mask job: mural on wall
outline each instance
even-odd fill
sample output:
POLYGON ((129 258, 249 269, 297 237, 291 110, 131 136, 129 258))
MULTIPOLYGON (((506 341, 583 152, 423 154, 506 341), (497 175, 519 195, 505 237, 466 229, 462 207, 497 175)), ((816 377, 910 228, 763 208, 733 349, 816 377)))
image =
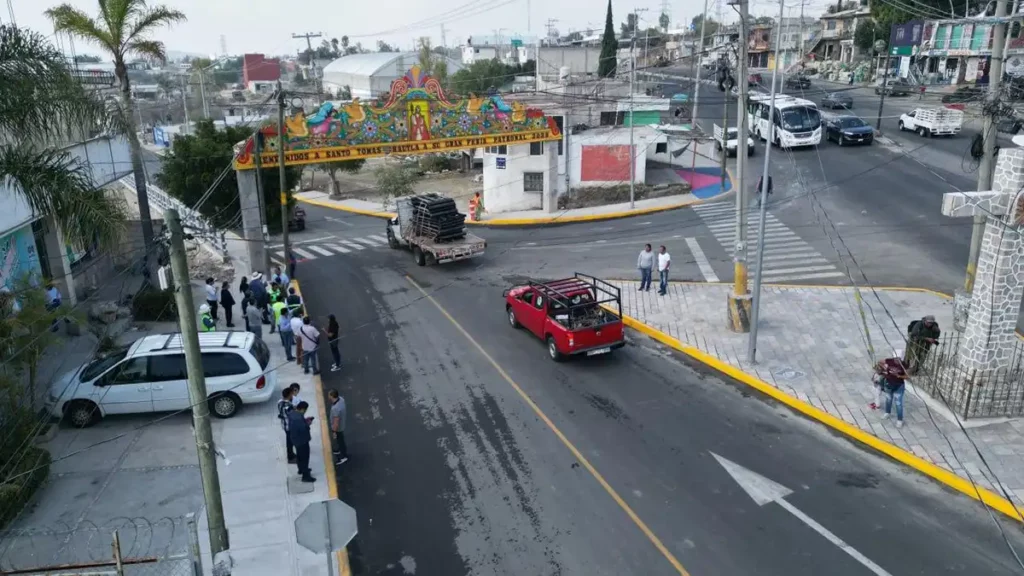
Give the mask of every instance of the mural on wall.
MULTIPOLYGON (((395 155, 438 153, 495 145, 509 145, 561 140, 561 134, 555 121, 538 109, 528 108, 520 102, 506 102, 500 94, 462 98, 451 101, 437 80, 421 72, 415 65, 405 76, 394 81, 389 92, 368 103, 358 99, 335 106, 333 102, 326 102, 313 114, 308 116, 301 111, 285 119, 285 164, 289 166, 395 155)), ((276 123, 267 123, 259 130, 263 137, 262 167, 276 166, 278 159, 278 128, 276 123)), ((255 144, 251 138, 240 145, 236 153, 235 168, 240 170, 255 169, 255 144)))
POLYGON ((41 270, 31 226, 27 226, 0 238, 0 291, 13 292, 17 287, 18 282, 28 276, 36 283, 41 275, 41 270))

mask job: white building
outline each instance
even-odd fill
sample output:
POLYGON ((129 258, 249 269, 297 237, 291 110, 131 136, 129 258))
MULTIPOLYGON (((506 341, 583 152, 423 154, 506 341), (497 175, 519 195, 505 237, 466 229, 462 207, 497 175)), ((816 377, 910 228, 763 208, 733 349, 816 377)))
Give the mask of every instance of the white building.
MULTIPOLYGON (((350 89, 353 98, 369 99, 389 92, 392 82, 406 74, 419 61, 417 52, 384 53, 383 52, 346 55, 333 61, 323 68, 323 82, 325 90, 336 94, 347 85, 350 89)), ((462 68, 462 64, 451 58, 446 58, 449 76, 462 68)))
MULTIPOLYGON (((81 285, 76 287, 75 276, 78 266, 92 256, 93 246, 74 246, 64 240, 63 235, 50 216, 35 213, 20 193, 10 185, 0 183, 0 246, 0 290, 14 291, 21 278, 30 277, 37 281, 52 280, 62 293, 65 303, 73 305, 87 288, 81 285)), ((103 136, 68 146, 62 149, 85 165, 93 183, 98 189, 110 185, 132 172, 129 144, 124 137, 113 138, 103 136)), ((89 269, 88 273, 94 277, 97 270, 89 269)))

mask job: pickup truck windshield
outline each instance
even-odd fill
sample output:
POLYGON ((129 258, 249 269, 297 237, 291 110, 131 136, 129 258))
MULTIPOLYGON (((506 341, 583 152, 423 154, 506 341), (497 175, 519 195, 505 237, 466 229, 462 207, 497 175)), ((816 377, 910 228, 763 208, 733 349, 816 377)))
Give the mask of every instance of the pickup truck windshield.
POLYGON ((797 107, 782 111, 782 127, 786 130, 792 132, 808 131, 813 130, 819 127, 821 123, 820 114, 816 109, 809 107, 797 107))

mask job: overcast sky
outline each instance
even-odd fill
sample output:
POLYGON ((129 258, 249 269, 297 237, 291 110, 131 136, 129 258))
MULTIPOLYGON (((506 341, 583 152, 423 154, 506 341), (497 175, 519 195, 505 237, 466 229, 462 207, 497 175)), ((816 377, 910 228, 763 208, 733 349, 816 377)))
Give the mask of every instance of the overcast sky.
MULTIPOLYGON (((363 1, 357 2, 316 0, 166 0, 166 4, 185 13, 189 21, 158 33, 155 38, 164 42, 169 50, 209 55, 219 54, 222 34, 229 54, 260 52, 271 55, 292 54, 306 45, 304 41, 292 39, 292 33, 320 32, 328 39, 348 35, 353 43, 362 42, 365 47, 375 49, 378 38, 410 50, 418 36, 430 36, 435 44, 440 44, 442 22, 446 30, 446 41, 449 46, 463 45, 470 35, 542 35, 548 19, 556 19, 554 26, 563 33, 592 27, 599 30, 603 28, 606 5, 602 0, 561 0, 557 2, 534 0, 494 0, 488 2, 468 2, 464 0, 391 0, 390 4, 363 1)), ((58 0, 10 0, 17 25, 52 35, 52 26, 44 14, 45 10, 62 2, 58 0)), ((629 10, 647 8, 640 19, 655 26, 661 9, 661 0, 632 3, 625 0, 613 0, 613 15, 617 24, 624 21, 629 10)), ((673 0, 667 4, 675 26, 683 27, 695 15, 703 11, 704 0, 673 0)), ((778 3, 768 0, 751 0, 751 12, 757 14, 777 14, 778 3)), ((71 4, 94 16, 98 10, 96 0, 70 0, 71 4)), ((809 16, 819 14, 824 0, 805 0, 809 16)), ((726 21, 734 20, 732 8, 723 4, 722 11, 726 21)), ((97 49, 76 44, 77 53, 98 53, 97 49)), ((6 8, 0 3, 0 21, 10 22, 6 8)), ((718 11, 717 2, 726 0, 711 0, 709 10, 713 15, 718 11)), ((787 5, 799 6, 800 0, 787 0, 787 5)))

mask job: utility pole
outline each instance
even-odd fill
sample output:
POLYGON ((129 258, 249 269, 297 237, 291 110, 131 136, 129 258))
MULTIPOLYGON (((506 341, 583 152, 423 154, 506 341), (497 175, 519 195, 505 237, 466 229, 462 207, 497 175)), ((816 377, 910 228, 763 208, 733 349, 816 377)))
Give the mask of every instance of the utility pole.
POLYGON ((444 56, 447 60, 447 53, 446 34, 445 27, 443 23, 440 25, 441 37, 441 45, 444 50, 444 56))
MULTIPOLYGON (((747 102, 748 94, 748 46, 749 24, 749 0, 733 0, 738 6, 740 22, 740 36, 738 42, 738 71, 735 80, 738 85, 737 116, 738 129, 737 138, 737 180, 735 184, 736 204, 736 222, 734 256, 734 286, 729 302, 730 330, 743 333, 750 330, 749 315, 751 308, 751 298, 748 285, 747 250, 747 217, 746 184, 748 124, 747 102)), ((770 141, 766 146, 771 147, 770 141)))
POLYGON ((190 132, 190 123, 188 107, 188 96, 187 91, 188 83, 186 74, 182 74, 182 97, 185 123, 184 132, 187 136, 190 132))
POLYGON ((286 127, 284 122, 286 97, 280 81, 277 81, 278 118, 278 166, 281 209, 282 235, 282 244, 286 263, 291 256, 288 225, 289 221, 288 193, 286 179, 285 152, 285 141, 286 127))
POLYGON ((263 269, 264 273, 269 275, 271 268, 271 258, 269 242, 269 231, 267 221, 266 202, 264 192, 264 186, 262 168, 263 136, 262 131, 257 131, 254 137, 254 142, 255 154, 254 158, 256 179, 256 187, 258 199, 260 219, 264 249, 264 256, 263 269))
MULTIPOLYGON (((983 131, 983 156, 979 164, 978 177, 978 190, 986 191, 992 189, 996 153, 995 149, 997 138, 996 119, 994 114, 987 112, 984 118, 983 131)), ((993 25, 993 50, 990 62, 988 98, 986 104, 992 105, 999 98, 1003 71, 1003 62, 1005 50, 1009 41, 1006 32, 1006 23, 1001 22, 993 25)), ((964 286, 964 293, 969 294, 973 291, 981 248, 981 242, 987 219, 987 215, 974 215, 969 257, 964 286)), ((997 0, 995 16, 1004 18, 1007 14, 1007 0, 997 0)))
MULTIPOLYGON (((767 203, 770 176, 769 169, 769 164, 772 147, 771 143, 774 139, 774 123, 769 121, 767 146, 765 151, 763 168, 761 180, 762 184, 759 192, 759 211, 757 257, 750 323, 750 332, 748 344, 748 362, 752 364, 756 363, 756 350, 761 293, 762 270, 764 258, 767 203)), ((770 96, 769 118, 773 118, 776 95, 776 80, 780 62, 777 55, 773 69, 770 96)), ((780 32, 776 37, 776 55, 779 54, 782 36, 780 32)), ((784 0, 780 0, 780 24, 784 16, 784 0)), ((738 141, 737 147, 741 146, 738 141)))
POLYGON ((630 45, 630 74, 629 83, 630 87, 629 106, 629 119, 630 123, 629 136, 629 146, 630 152, 629 156, 630 192, 630 209, 635 209, 635 156, 637 155, 634 149, 634 129, 635 125, 634 112, 635 74, 636 62, 635 52, 636 34, 635 17, 632 37, 630 45))
POLYGON ((191 406, 199 464, 207 514, 211 553, 211 557, 230 548, 224 514, 210 419, 208 395, 206 387, 194 305, 190 285, 182 225, 177 210, 170 209, 164 212, 170 235, 170 258, 175 286, 175 296, 187 370, 189 399, 191 406))
MULTIPOLYGON (((704 46, 708 4, 708 0, 704 0, 704 9, 701 24, 700 44, 696 51, 691 50, 691 70, 696 69, 696 77, 691 72, 691 77, 694 83, 694 102, 692 111, 691 130, 695 129, 697 124, 699 102, 701 69, 699 64, 695 65, 696 60, 703 51, 704 46)), ((694 157, 696 154, 696 148, 694 148, 694 157)))
POLYGON ((320 33, 309 33, 299 34, 293 33, 292 35, 293 39, 304 39, 307 41, 307 45, 309 52, 310 64, 310 68, 314 76, 318 100, 318 105, 323 103, 321 75, 318 73, 315 61, 315 53, 312 47, 311 41, 312 39, 321 38, 322 34, 320 33))
POLYGON ((805 49, 804 38, 804 8, 806 0, 801 0, 800 6, 799 35, 799 46, 798 63, 802 71, 803 68, 803 60, 805 56, 804 49, 805 49))
MULTIPOLYGON (((876 128, 881 134, 881 126, 884 103, 887 90, 887 85, 890 69, 890 55, 891 49, 884 40, 880 39, 876 41, 876 48, 884 45, 886 51, 885 66, 881 88, 881 92, 876 123, 876 128)), ((980 178, 980 170, 979 172, 979 180, 980 178)))
POLYGON ((208 109, 206 96, 205 91, 205 81, 204 83, 205 70, 200 68, 199 73, 200 86, 202 105, 203 114, 203 118, 209 118, 209 113, 208 109))

